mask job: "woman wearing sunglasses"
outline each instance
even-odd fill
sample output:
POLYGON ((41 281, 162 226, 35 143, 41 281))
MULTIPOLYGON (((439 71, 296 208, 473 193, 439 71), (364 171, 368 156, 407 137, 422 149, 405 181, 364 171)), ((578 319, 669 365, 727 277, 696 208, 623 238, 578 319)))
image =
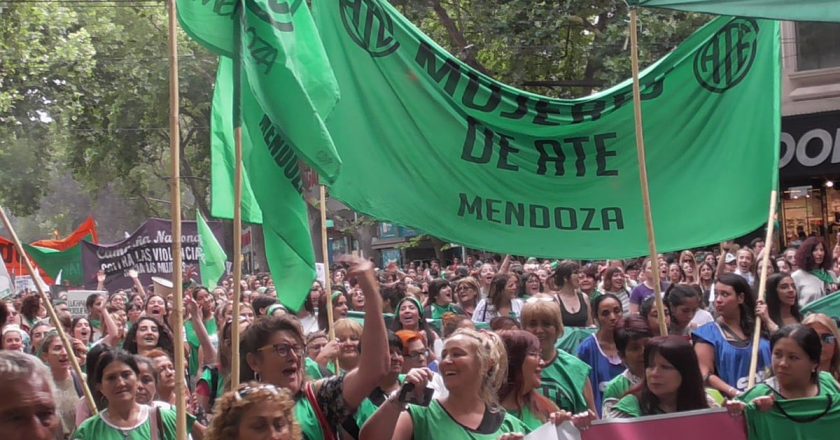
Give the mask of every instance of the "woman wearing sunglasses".
POLYGON ((361 403, 376 387, 389 368, 389 353, 382 308, 382 302, 372 263, 363 259, 350 257, 343 261, 350 264, 349 276, 357 278, 365 296, 365 324, 360 340, 363 349, 360 355, 358 364, 365 367, 351 370, 345 375, 334 376, 316 381, 308 381, 305 374, 305 339, 300 323, 293 317, 286 315, 259 320, 247 329, 243 336, 240 354, 240 379, 243 383, 253 380, 288 390, 295 401, 295 410, 305 438, 334 440, 337 426, 348 417, 353 415, 361 403))
POLYGON ((826 315, 819 313, 808 315, 804 320, 802 324, 815 330, 819 336, 822 343, 822 351, 820 361, 820 371, 826 372, 832 375, 834 379, 840 381, 840 332, 835 321, 826 315))

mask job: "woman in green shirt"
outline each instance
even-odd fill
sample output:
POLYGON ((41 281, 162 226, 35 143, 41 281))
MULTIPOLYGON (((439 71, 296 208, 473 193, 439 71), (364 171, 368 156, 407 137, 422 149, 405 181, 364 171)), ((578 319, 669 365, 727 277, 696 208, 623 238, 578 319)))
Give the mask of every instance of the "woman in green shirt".
POLYGON ((541 377, 544 364, 541 358, 540 343, 536 336, 526 331, 520 330, 507 330, 498 333, 504 343, 508 358, 508 365, 513 367, 508 369, 506 380, 499 390, 498 395, 501 406, 507 411, 522 421, 530 430, 534 430, 550 419, 551 414, 559 411, 557 405, 552 401, 538 392, 542 382, 541 377))
POLYGON ((360 341, 363 350, 359 357, 359 365, 364 367, 354 369, 345 375, 338 375, 316 381, 309 381, 305 374, 304 339, 302 327, 296 318, 286 315, 258 320, 244 332, 240 353, 240 382, 255 380, 289 390, 295 398, 296 418, 300 422, 305 439, 314 440, 335 438, 335 428, 348 417, 353 415, 361 403, 374 389, 389 368, 388 346, 382 308, 382 300, 374 272, 373 264, 361 258, 349 257, 343 261, 350 264, 349 276, 357 278, 366 296, 365 301, 366 322, 360 341))
MULTIPOLYGON (((72 436, 74 440, 176 440, 176 413, 174 409, 158 409, 136 403, 137 384, 139 369, 134 357, 122 350, 112 350, 104 352, 98 361, 94 374, 94 383, 108 402, 107 407, 97 415, 85 420, 72 436)), ((193 425, 194 419, 188 416, 187 428, 197 440, 204 436, 200 425, 193 425)))
POLYGON ((428 294, 426 299, 425 316, 435 320, 440 320, 445 313, 453 313, 457 315, 464 315, 464 311, 459 307, 453 303, 453 291, 451 283, 443 279, 438 278, 433 280, 429 283, 428 294))
MULTIPOLYGON (((448 392, 447 397, 439 400, 433 399, 427 406, 409 405, 399 399, 399 390, 394 391, 362 428, 360 439, 424 440, 435 439, 460 440, 495 440, 508 433, 523 432, 527 430, 523 423, 502 409, 496 401, 496 390, 506 375, 507 364, 503 348, 486 335, 470 329, 459 329, 445 341, 440 364, 440 372, 448 392)), ((413 369, 406 377, 406 382, 413 384, 415 398, 422 397, 434 374, 429 369, 413 369)))
POLYGON ((840 386, 829 373, 821 372, 819 368, 822 343, 816 331, 803 325, 798 324, 783 327, 771 336, 770 344, 773 376, 749 390, 738 398, 739 402, 730 402, 726 404, 730 410, 743 411, 745 404, 753 403, 761 409, 770 409, 776 400, 787 400, 821 396, 840 397, 840 386))
POLYGON ((679 336, 667 336, 650 338, 645 347, 645 380, 616 404, 605 417, 612 418, 629 418, 710 408, 710 402, 705 391, 697 357, 691 344, 686 338, 679 336))

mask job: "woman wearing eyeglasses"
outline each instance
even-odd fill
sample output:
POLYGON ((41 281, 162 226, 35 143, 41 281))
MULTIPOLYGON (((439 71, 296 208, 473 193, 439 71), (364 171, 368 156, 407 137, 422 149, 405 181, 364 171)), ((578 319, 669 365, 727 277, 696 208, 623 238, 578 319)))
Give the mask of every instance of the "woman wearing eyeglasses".
POLYGON ((807 316, 803 321, 804 325, 816 331, 819 336, 822 343, 822 350, 820 360, 820 371, 829 373, 836 380, 840 381, 840 332, 835 321, 826 315, 818 313, 807 316))
POLYGON ((295 403, 288 390, 278 388, 272 385, 250 382, 242 385, 236 390, 226 393, 220 400, 216 414, 205 438, 209 440, 298 440, 302 438, 301 426, 295 419, 295 403))
POLYGON ((295 410, 305 438, 310 439, 334 439, 337 426, 348 417, 354 414, 362 401, 372 392, 389 369, 389 355, 381 299, 372 264, 364 259, 349 257, 344 260, 351 265, 349 275, 357 278, 365 294, 366 323, 361 338, 362 351, 359 357, 359 365, 364 367, 351 370, 345 375, 334 376, 316 381, 308 381, 305 375, 304 347, 305 341, 300 323, 289 315, 267 318, 256 322, 244 332, 240 355, 241 366, 240 381, 245 382, 254 380, 289 390, 295 401, 295 410))

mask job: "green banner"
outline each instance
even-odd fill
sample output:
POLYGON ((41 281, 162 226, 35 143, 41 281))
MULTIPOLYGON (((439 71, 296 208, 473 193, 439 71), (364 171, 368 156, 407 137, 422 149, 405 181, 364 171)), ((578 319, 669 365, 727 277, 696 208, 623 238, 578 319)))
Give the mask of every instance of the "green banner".
MULTIPOLYGON (((344 163, 330 193, 356 210, 381 220, 413 227, 450 242, 498 252, 546 257, 591 258, 620 258, 647 254, 648 248, 635 143, 631 82, 627 82, 586 98, 564 101, 528 93, 498 82, 466 66, 427 37, 384 0, 314 0, 313 11, 343 97, 326 122, 344 163)), ((766 221, 770 192, 777 186, 780 128, 780 31, 777 23, 738 18, 720 18, 695 33, 673 52, 642 73, 641 81, 649 181, 658 249, 671 251, 718 243, 750 232, 766 221)))
POLYGON ((646 7, 660 8, 725 15, 783 20, 806 21, 840 22, 840 3, 836 0, 628 0, 628 4, 646 7))
MULTIPOLYGON (((273 123, 257 102, 248 84, 244 83, 242 87, 242 102, 243 164, 256 200, 263 213, 263 232, 267 258, 276 287, 278 299, 286 306, 296 311, 302 307, 309 294, 312 283, 316 276, 314 252, 309 231, 307 206, 302 197, 302 186, 297 156, 280 128, 273 123)), ((233 114, 233 61, 221 56, 214 94, 213 114, 233 114)), ((224 136, 227 143, 233 143, 233 127, 231 119, 231 125, 224 127, 213 127, 213 136, 224 136)))
POLYGON ((802 307, 801 311, 803 315, 815 314, 816 313, 821 313, 835 319, 840 319, 840 291, 837 291, 825 296, 802 307))
POLYGON ((194 39, 219 55, 231 57, 235 52, 234 36, 238 18, 241 27, 243 70, 257 101, 275 124, 284 127, 285 134, 298 155, 323 177, 331 182, 339 171, 341 163, 323 120, 338 100, 338 88, 306 2, 302 0, 279 2, 272 0, 246 0, 242 2, 191 0, 178 0, 178 16, 183 29, 194 39), (244 5, 243 14, 236 10, 237 4, 244 5))
POLYGON ((197 229, 200 241, 201 251, 199 256, 200 272, 203 285, 210 289, 216 288, 218 282, 226 270, 226 266, 227 256, 224 250, 207 224, 201 213, 197 210, 196 214, 197 218, 197 229))

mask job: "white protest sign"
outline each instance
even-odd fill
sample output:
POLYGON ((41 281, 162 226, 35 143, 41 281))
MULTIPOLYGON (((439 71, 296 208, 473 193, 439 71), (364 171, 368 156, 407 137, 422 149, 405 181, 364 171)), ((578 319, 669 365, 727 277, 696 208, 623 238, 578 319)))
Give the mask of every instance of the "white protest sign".
POLYGON ((70 313, 75 317, 78 316, 87 316, 86 302, 88 297, 93 294, 107 295, 107 292, 103 291, 87 290, 67 290, 67 302, 70 313))
POLYGON ((320 282, 322 286, 325 285, 326 279, 325 268, 323 263, 315 263, 316 271, 316 279, 320 282))
POLYGON ((34 291, 36 288, 33 279, 29 274, 24 276, 19 276, 15 277, 15 291, 17 292, 26 291, 24 290, 34 291))

